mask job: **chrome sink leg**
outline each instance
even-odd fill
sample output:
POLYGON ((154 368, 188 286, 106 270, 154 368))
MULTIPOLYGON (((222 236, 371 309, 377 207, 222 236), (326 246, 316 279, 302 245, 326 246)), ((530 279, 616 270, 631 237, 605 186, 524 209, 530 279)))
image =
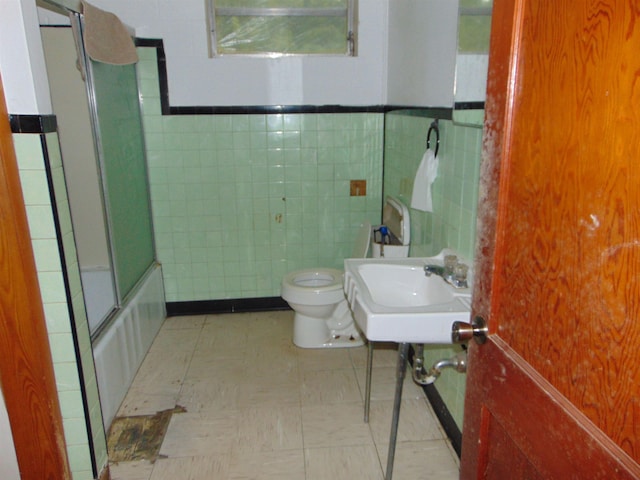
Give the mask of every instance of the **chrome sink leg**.
POLYGON ((398 428, 403 386, 406 370, 407 359, 408 357, 409 343, 400 343, 398 349, 398 360, 396 374, 396 386, 392 421, 386 471, 385 480, 391 480, 392 478, 398 428))
POLYGON ((366 379, 365 394, 364 417, 364 422, 368 423, 369 421, 370 404, 371 394, 372 367, 373 355, 373 342, 368 341, 368 349, 366 369, 366 379))

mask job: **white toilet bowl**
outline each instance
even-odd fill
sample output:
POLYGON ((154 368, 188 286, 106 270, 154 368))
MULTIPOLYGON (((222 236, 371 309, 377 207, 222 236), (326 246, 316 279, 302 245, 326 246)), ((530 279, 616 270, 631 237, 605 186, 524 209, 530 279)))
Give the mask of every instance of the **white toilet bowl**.
MULTIPOLYGON (((361 346, 364 342, 353 318, 343 290, 343 271, 331 268, 313 268, 290 272, 282 279, 281 296, 295 312, 293 341, 295 345, 305 348, 332 348, 361 346)), ((383 220, 399 245, 384 244, 385 256, 407 256, 410 230, 409 212, 406 206, 393 197, 387 197, 383 210, 383 220)), ((370 247, 372 232, 371 224, 365 222, 358 231, 351 258, 366 258, 370 247)), ((374 256, 383 256, 383 250, 379 244, 377 249, 373 251, 374 256)))
POLYGON ((333 348, 359 346, 364 343, 355 325, 343 292, 343 272, 336 269, 322 268, 295 271, 288 273, 282 280, 281 294, 295 312, 293 339, 294 344, 303 348, 333 348))

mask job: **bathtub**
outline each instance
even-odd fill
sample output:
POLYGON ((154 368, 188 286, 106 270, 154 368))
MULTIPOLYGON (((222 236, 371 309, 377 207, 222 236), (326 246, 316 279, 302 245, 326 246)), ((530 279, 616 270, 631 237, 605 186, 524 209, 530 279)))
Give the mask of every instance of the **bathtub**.
POLYGON ((135 375, 163 322, 166 316, 166 310, 161 266, 156 264, 146 274, 134 290, 134 294, 130 298, 108 322, 105 328, 93 342, 93 353, 105 432, 108 430, 128 390, 135 375))

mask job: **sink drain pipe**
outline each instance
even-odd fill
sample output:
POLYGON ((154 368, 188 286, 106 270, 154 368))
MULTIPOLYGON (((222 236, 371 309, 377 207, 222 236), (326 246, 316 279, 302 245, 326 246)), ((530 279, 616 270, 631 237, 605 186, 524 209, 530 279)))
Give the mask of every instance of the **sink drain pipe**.
POLYGON ((452 368, 461 373, 465 373, 467 368, 467 355, 466 350, 459 353, 451 358, 438 360, 426 373, 423 368, 424 360, 423 356, 424 348, 423 343, 416 346, 416 351, 414 359, 412 376, 414 382, 420 385, 426 385, 433 384, 440 376, 444 368, 452 368))

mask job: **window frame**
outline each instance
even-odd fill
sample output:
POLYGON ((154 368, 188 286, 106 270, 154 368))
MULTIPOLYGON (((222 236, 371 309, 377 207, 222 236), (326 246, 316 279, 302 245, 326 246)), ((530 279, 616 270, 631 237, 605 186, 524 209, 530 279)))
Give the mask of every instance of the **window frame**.
POLYGON ((227 56, 246 57, 259 57, 308 56, 357 57, 357 8, 358 0, 347 0, 347 8, 337 7, 226 7, 215 7, 216 0, 207 0, 207 22, 209 46, 209 54, 211 58, 227 56), (347 33, 346 44, 347 48, 344 53, 313 53, 305 52, 301 53, 281 52, 222 52, 218 51, 216 20, 216 13, 221 14, 225 16, 281 17, 327 17, 344 16, 347 20, 347 33))

